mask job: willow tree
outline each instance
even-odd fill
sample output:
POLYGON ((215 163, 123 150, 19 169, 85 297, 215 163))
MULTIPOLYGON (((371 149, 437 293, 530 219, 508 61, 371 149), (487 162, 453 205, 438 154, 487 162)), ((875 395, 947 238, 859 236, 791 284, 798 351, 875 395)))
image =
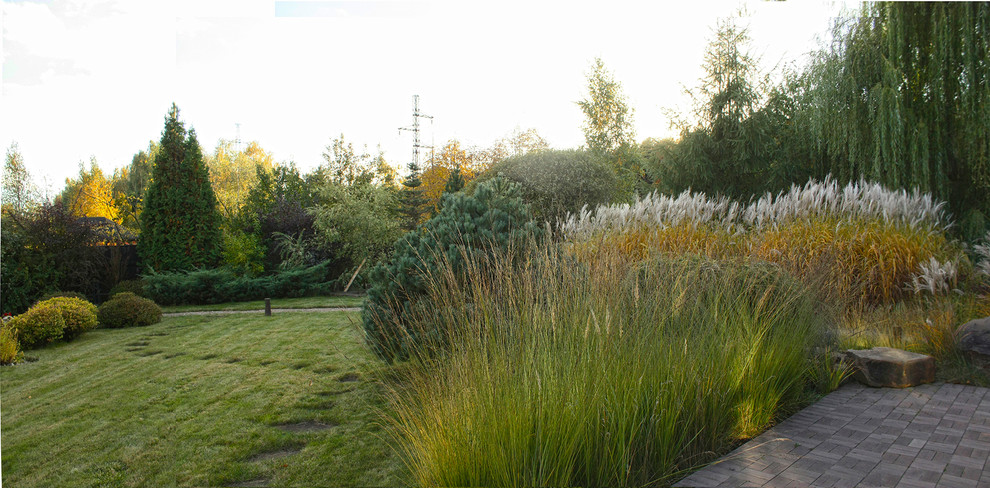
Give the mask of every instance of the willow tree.
POLYGON ((820 165, 841 180, 867 178, 893 187, 916 188, 946 200, 966 236, 980 235, 990 216, 990 74, 990 3, 884 3, 866 5, 857 17, 841 20, 835 27, 832 44, 820 52, 806 74, 807 90, 803 103, 820 165))

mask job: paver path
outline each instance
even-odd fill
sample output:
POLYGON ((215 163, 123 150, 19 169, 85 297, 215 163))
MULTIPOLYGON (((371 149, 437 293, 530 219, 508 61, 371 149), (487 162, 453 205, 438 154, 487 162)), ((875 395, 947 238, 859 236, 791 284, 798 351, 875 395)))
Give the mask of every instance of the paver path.
MULTIPOLYGON (((178 316, 201 315, 217 315, 240 314, 264 314, 264 309, 259 310, 225 310, 203 311, 169 312, 163 314, 163 316, 178 316)), ((361 311, 361 307, 324 307, 320 308, 272 308, 273 314, 277 312, 322 312, 345 311, 361 311)))
POLYGON ((753 439, 721 459, 676 483, 675 487, 881 487, 885 488, 970 487, 990 487, 990 389, 952 384, 932 384, 903 389, 876 389, 854 384, 848 384, 753 439))

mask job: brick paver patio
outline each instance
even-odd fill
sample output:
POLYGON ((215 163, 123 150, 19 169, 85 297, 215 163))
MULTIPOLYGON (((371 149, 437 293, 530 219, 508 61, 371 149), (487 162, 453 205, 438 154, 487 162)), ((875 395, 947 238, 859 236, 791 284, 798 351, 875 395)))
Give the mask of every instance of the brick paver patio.
POLYGON ((933 384, 903 389, 876 389, 854 384, 847 384, 815 404, 801 411, 717 461, 676 483, 676 487, 879 487, 887 488, 974 487, 990 487, 990 389, 952 384, 933 384))

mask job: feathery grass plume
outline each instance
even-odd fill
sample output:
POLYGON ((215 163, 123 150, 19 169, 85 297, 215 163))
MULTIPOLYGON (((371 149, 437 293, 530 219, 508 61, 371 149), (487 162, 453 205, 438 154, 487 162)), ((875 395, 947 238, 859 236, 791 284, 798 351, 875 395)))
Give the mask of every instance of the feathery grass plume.
POLYGON ((990 231, 983 237, 983 244, 974 246, 974 250, 977 260, 975 270, 977 274, 984 276, 990 279, 990 231))
POLYGON ((957 265, 952 261, 941 262, 933 257, 926 262, 921 263, 919 272, 913 275, 911 280, 906 286, 916 294, 921 294, 925 292, 935 296, 948 294, 954 288, 957 281, 957 265))
POLYGON ((685 192, 675 197, 653 193, 630 204, 609 205, 571 215, 559 227, 577 256, 586 256, 612 246, 637 258, 658 254, 694 253, 710 257, 770 261, 805 279, 813 277, 813 273, 826 273, 831 279, 821 284, 825 293, 834 298, 860 305, 891 302, 904 294, 904 286, 930 257, 948 261, 956 251, 949 248, 944 232, 949 224, 941 202, 936 202, 926 193, 887 190, 879 185, 861 181, 841 187, 833 180, 811 181, 774 196, 769 193, 744 205, 721 196, 712 198, 700 193, 685 192))
POLYGON ((691 258, 638 261, 609 248, 589 260, 578 260, 555 244, 544 241, 530 247, 522 260, 514 250, 465 254, 467 274, 449 272, 443 263, 424 276, 433 315, 421 317, 436 322, 423 328, 450 333, 449 347, 442 357, 419 355, 402 386, 391 391, 390 431, 416 482, 424 485, 623 486, 663 483, 762 430, 776 418, 799 407, 807 380, 812 375, 811 350, 822 341, 825 316, 801 284, 773 265, 691 258))
POLYGON ((822 182, 811 180, 803 186, 793 185, 790 190, 776 195, 766 194, 748 204, 733 201, 723 196, 709 197, 703 193, 684 192, 675 197, 653 193, 637 199, 631 204, 626 203, 600 206, 592 211, 584 207, 578 214, 569 215, 560 225, 560 229, 567 237, 574 238, 596 234, 609 230, 621 231, 646 225, 657 227, 671 226, 686 222, 693 225, 708 224, 733 233, 776 226, 796 220, 818 219, 878 219, 888 224, 939 232, 946 230, 949 226, 943 202, 935 202, 929 194, 886 189, 880 184, 861 181, 840 187, 835 180, 827 178, 822 182))

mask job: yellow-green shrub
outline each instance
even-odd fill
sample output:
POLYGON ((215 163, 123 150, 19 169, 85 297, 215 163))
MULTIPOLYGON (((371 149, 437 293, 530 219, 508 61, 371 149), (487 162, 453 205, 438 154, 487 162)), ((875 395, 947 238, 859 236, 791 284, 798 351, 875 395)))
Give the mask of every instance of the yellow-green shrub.
POLYGON ((100 305, 98 312, 98 318, 101 326, 109 328, 119 328, 137 326, 145 326, 157 323, 161 320, 162 312, 159 306, 152 300, 140 297, 130 292, 123 292, 115 295, 109 300, 100 305))
POLYGON ((17 337, 17 331, 11 327, 5 322, 0 328, 0 365, 4 365, 13 364, 19 362, 22 356, 20 351, 19 344, 17 337))
POLYGON ((16 330, 21 346, 26 349, 41 347, 61 339, 64 333, 65 323, 60 308, 47 300, 33 306, 26 312, 12 318, 9 323, 10 327, 16 330))
POLYGON ((95 305, 83 299, 71 297, 56 297, 36 303, 26 312, 11 319, 10 326, 17 330, 21 345, 25 348, 41 347, 61 339, 70 340, 97 326, 97 309, 95 305))
POLYGON ((97 307, 93 304, 83 299, 71 297, 56 297, 45 302, 54 304, 59 310, 63 318, 64 324, 63 338, 66 340, 71 340, 85 332, 96 328, 97 324, 97 307))

